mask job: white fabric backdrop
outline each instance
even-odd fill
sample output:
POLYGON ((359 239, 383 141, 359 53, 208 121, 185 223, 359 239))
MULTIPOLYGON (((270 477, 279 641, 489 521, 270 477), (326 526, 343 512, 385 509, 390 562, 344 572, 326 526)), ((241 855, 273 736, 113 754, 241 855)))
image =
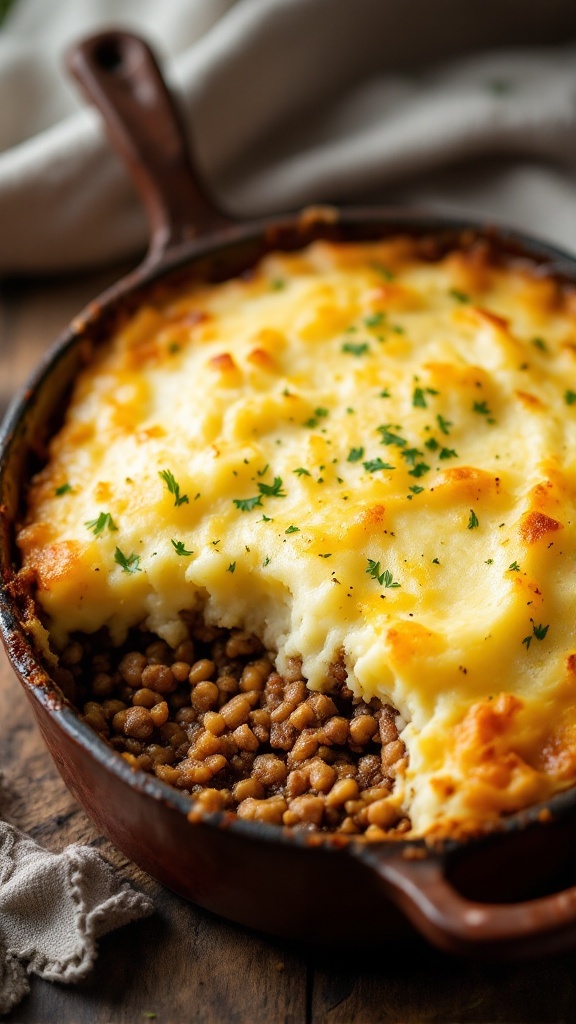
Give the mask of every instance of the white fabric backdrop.
POLYGON ((16 0, 0 33, 0 272, 67 269, 115 260, 132 254, 145 245, 146 222, 120 162, 110 151, 96 113, 85 108, 63 70, 62 53, 71 42, 96 29, 113 26, 135 28, 152 41, 181 97, 205 177, 224 207, 243 216, 289 209, 313 201, 411 201, 503 221, 576 250, 576 0, 485 0, 479 5, 456 0, 137 0, 16 0))

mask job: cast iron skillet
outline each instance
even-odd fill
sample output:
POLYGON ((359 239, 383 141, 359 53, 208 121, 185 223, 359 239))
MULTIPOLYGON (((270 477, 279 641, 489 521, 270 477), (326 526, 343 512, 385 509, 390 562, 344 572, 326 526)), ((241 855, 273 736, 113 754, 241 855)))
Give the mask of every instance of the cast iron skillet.
POLYGON ((506 820, 488 836, 431 847, 421 840, 365 844, 322 835, 300 835, 273 826, 235 820, 221 813, 189 820, 189 798, 154 778, 134 771, 89 729, 62 697, 23 626, 24 602, 13 586, 13 569, 18 565, 13 536, 28 478, 44 457, 46 443, 62 412, 73 378, 120 312, 136 307, 151 284, 168 274, 188 273, 215 281, 246 269, 271 248, 294 249, 320 237, 356 240, 406 232, 429 238, 432 250, 484 237, 499 254, 525 257, 566 279, 576 281, 576 260, 529 238, 468 223, 382 208, 322 209, 245 224, 234 223, 217 210, 202 188, 185 146, 179 120, 150 51, 139 38, 115 30, 87 40, 71 53, 68 65, 103 114, 114 145, 128 165, 148 211, 152 232, 151 246, 144 263, 88 307, 71 325, 39 368, 26 391, 12 405, 0 436, 0 614, 2 638, 62 777, 97 826, 128 856, 175 891, 227 918, 286 937, 343 943, 385 941, 415 929, 443 950, 477 956, 514 957, 562 950, 576 945, 576 888, 568 874, 576 854, 576 788, 506 820))

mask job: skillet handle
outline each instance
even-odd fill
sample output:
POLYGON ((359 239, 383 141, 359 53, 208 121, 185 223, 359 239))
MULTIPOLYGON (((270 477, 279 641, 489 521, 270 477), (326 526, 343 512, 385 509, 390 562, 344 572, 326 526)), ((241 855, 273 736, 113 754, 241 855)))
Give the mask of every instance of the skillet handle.
POLYGON ((464 897, 452 886, 445 873, 446 864, 443 858, 427 852, 422 846, 408 847, 408 853, 382 844, 354 844, 356 856, 376 874, 382 883, 387 897, 397 905, 417 931, 436 947, 448 953, 479 958, 511 959, 559 952, 573 948, 576 943, 576 886, 541 898, 511 904, 491 904, 472 901, 464 897))
POLYGON ((138 36, 119 30, 111 30, 90 37, 72 47, 66 56, 66 67, 77 80, 88 100, 96 106, 103 117, 112 144, 125 163, 145 205, 151 228, 151 241, 146 263, 156 263, 168 250, 177 248, 198 234, 229 221, 216 207, 204 190, 185 140, 185 131, 175 104, 165 84, 157 62, 148 45, 138 36))

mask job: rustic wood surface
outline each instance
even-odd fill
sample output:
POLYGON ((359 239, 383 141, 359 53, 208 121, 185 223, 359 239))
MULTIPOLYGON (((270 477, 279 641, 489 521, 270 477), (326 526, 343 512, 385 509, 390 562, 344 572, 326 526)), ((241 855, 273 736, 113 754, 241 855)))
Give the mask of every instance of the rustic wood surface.
MULTIPOLYGON (((336 953, 289 944, 230 924, 190 904, 160 886, 123 857, 97 831, 64 787, 43 745, 25 697, 4 656, 0 652, 0 768, 12 797, 11 820, 53 851, 73 841, 92 845, 138 888, 153 896, 155 915, 103 938, 96 967, 86 982, 71 988, 33 979, 31 994, 5 1020, 22 1024, 118 1024, 157 1020, 159 1024, 229 1024, 352 1024, 444 1022, 492 1022, 552 1024, 576 1020, 576 953, 520 964, 476 964, 448 959, 417 941, 399 947, 387 933, 386 918, 382 919, 382 945, 369 953, 346 950, 336 953)), ((0 406, 1 410, 56 335, 74 313, 112 278, 109 274, 62 280, 28 282, 10 281, 0 285, 0 406)))

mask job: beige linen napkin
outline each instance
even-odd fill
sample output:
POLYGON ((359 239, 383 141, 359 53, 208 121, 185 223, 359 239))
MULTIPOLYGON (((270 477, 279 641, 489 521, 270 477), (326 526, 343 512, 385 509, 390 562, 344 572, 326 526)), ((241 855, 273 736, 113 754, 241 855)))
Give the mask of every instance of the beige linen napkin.
POLYGON ((62 70, 62 52, 71 41, 104 25, 122 25, 151 38, 182 98, 186 122, 195 137, 203 172, 222 204, 237 215, 250 216, 327 200, 409 200, 507 222, 574 248, 576 235, 576 2, 570 0, 484 0, 479 4, 448 0, 162 0, 16 0, 0 32, 0 94, 11 99, 0 106, 0 270, 44 270, 93 264, 131 255, 146 243, 144 217, 119 160, 110 152, 97 114, 84 108, 62 70))
POLYGON ((32 973, 49 980, 70 983, 79 981, 89 973, 97 956, 97 940, 113 929, 152 913, 151 901, 122 882, 97 852, 85 846, 70 845, 60 854, 50 853, 5 821, 0 821, 0 1015, 9 1012, 29 991, 28 975, 32 973))

